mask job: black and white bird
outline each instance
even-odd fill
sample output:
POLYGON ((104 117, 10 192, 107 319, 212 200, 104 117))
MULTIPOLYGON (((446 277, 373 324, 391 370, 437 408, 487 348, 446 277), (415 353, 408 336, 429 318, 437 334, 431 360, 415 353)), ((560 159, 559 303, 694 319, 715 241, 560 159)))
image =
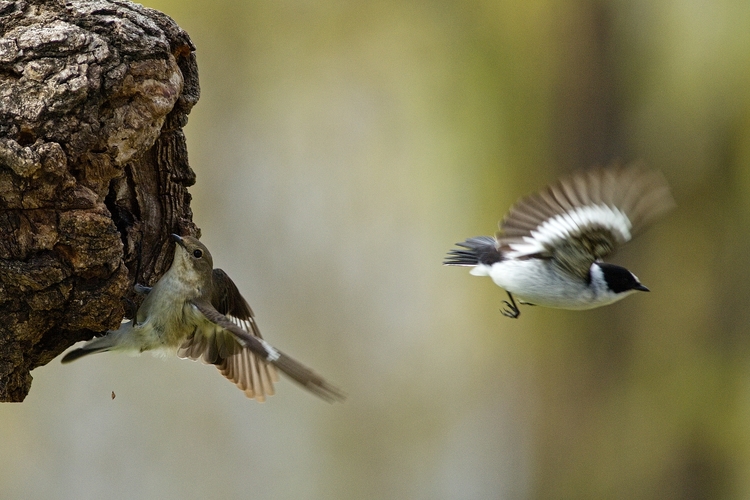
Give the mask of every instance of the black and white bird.
POLYGON ((509 301, 505 301, 504 315, 516 319, 520 314, 515 298, 521 303, 564 309, 583 310, 611 304, 637 291, 649 291, 634 274, 622 267, 602 262, 603 258, 613 253, 618 246, 627 242, 648 224, 675 205, 666 180, 659 172, 646 170, 640 163, 627 166, 597 167, 560 180, 540 192, 521 199, 511 209, 503 220, 495 237, 481 236, 468 239, 449 252, 444 264, 451 266, 472 266, 471 275, 488 276, 508 293, 509 301))

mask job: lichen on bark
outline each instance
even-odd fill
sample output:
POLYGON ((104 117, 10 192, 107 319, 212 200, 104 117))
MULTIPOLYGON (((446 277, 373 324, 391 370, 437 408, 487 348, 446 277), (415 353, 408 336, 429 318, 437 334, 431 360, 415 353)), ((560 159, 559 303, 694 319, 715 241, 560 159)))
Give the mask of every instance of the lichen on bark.
POLYGON ((168 234, 199 234, 192 220, 188 188, 196 179, 188 163, 183 127, 199 93, 194 47, 187 34, 164 14, 127 1, 0 0, 0 316, 0 401, 22 401, 30 389, 32 369, 50 361, 73 343, 118 326, 126 310, 139 300, 132 290, 134 282, 152 284, 170 265, 168 234))

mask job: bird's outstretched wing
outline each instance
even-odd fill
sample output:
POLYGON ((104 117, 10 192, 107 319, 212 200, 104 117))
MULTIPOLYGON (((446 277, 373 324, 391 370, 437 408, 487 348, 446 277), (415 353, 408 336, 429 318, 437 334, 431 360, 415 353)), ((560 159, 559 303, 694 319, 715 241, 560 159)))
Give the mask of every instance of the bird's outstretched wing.
POLYGON ((641 163, 625 166, 615 165, 582 171, 556 182, 540 192, 523 198, 513 206, 503 221, 497 234, 498 247, 507 258, 543 257, 552 258, 566 271, 576 276, 587 278, 590 264, 610 254, 656 218, 673 207, 674 203, 667 182, 659 172, 646 170, 641 163))
POLYGON ((178 351, 179 356, 202 360, 217 366, 223 375, 232 381, 250 397, 263 402, 265 396, 274 394, 273 382, 278 381, 276 367, 307 389, 324 399, 331 401, 344 400, 344 394, 310 369, 276 349, 263 340, 251 309, 229 276, 220 269, 213 269, 213 293, 210 301, 200 300, 191 303, 215 327, 197 330, 186 340, 178 351))
MULTIPOLYGON (((278 375, 275 369, 252 351, 242 346, 231 332, 219 326, 213 328, 197 330, 186 339, 178 350, 178 356, 195 360, 199 359, 208 364, 214 364, 224 376, 236 384, 247 396, 261 402, 265 401, 266 396, 275 394, 273 383, 278 381, 278 375)), ((227 274, 220 269, 213 269, 213 292, 210 305, 220 314, 248 335, 262 338, 251 309, 227 274)))
MULTIPOLYGON (((278 381, 278 375, 274 367, 263 361, 256 355, 247 349, 240 349, 237 353, 225 359, 223 363, 217 366, 223 375, 234 382, 247 393, 246 387, 253 387, 256 395, 260 390, 269 395, 274 395, 273 383, 278 381)), ((213 270, 213 290, 211 302, 218 312, 222 314, 246 331, 260 339, 262 336, 256 323, 252 309, 242 296, 234 283, 224 271, 218 268, 213 270)))
POLYGON ((276 349, 262 339, 245 331, 224 315, 218 312, 214 306, 206 301, 196 300, 191 303, 197 310, 205 316, 207 320, 226 332, 232 335, 242 349, 248 350, 257 355, 266 362, 272 364, 305 388, 329 402, 342 401, 345 397, 344 392, 332 385, 312 370, 280 351, 276 349))

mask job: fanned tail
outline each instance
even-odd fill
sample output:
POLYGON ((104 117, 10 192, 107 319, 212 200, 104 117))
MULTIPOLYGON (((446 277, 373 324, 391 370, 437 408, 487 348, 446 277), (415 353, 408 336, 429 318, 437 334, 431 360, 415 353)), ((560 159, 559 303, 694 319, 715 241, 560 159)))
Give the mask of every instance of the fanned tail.
POLYGON ((456 245, 461 248, 450 250, 443 264, 450 266, 476 266, 482 264, 487 265, 491 265, 504 259, 497 247, 497 242, 494 237, 488 236, 480 236, 478 237, 470 238, 456 245))

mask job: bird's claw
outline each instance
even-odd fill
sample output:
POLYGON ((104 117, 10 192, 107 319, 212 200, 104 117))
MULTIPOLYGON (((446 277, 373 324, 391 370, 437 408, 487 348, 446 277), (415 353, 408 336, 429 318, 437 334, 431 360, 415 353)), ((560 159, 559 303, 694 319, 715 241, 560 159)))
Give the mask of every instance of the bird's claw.
POLYGON ((513 296, 510 292, 507 292, 509 300, 502 301, 506 305, 506 309, 501 309, 501 312, 504 316, 515 319, 520 316, 520 311, 517 306, 515 300, 513 296))
POLYGON ((519 317, 520 311, 515 305, 510 303, 510 302, 506 300, 502 302, 507 306, 505 309, 501 309, 501 312, 504 316, 515 319, 519 317))

